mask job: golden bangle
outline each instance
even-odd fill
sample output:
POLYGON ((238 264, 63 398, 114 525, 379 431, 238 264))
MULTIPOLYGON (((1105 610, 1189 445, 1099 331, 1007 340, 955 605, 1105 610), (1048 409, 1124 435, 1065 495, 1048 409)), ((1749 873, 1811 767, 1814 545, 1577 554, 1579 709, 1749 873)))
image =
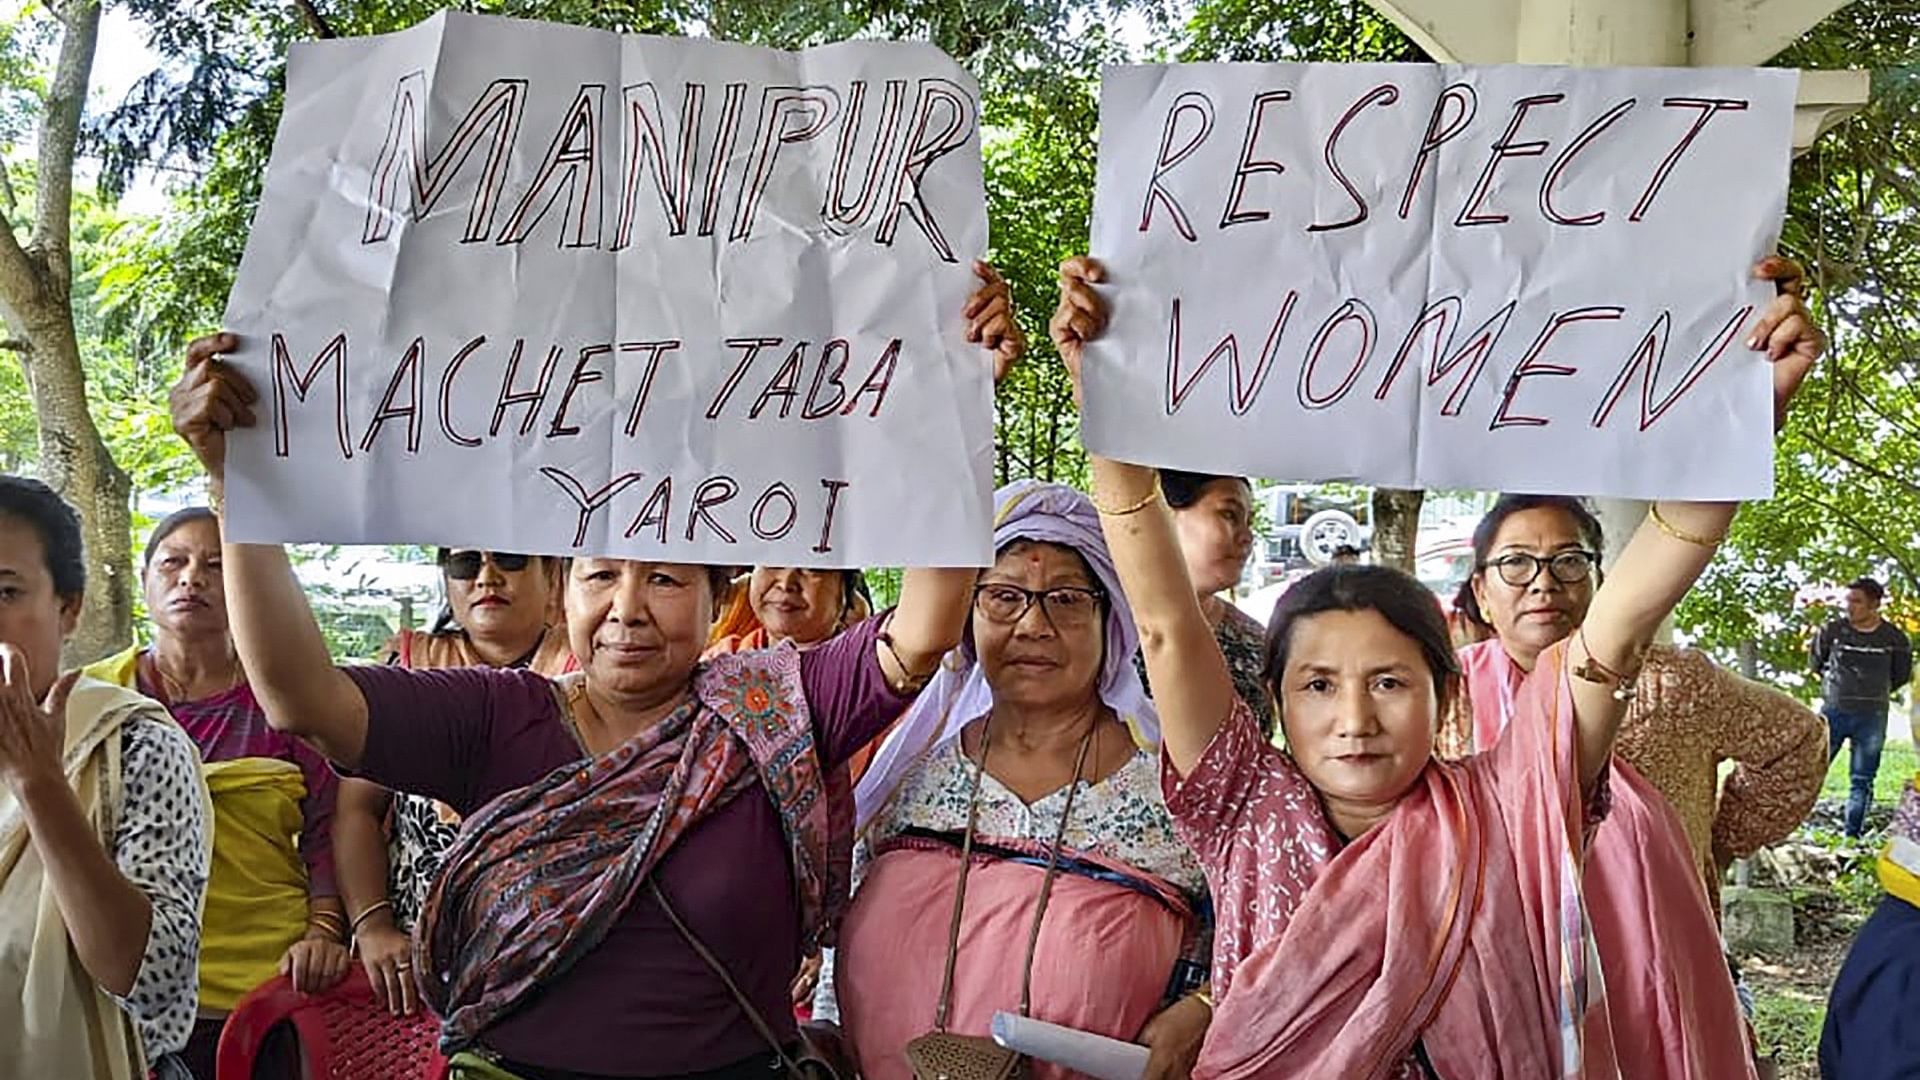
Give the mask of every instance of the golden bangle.
POLYGON ((1662 515, 1657 502, 1649 503, 1649 518, 1663 534, 1673 539, 1704 548, 1715 549, 1727 539, 1728 534, 1724 532, 1717 536, 1703 536, 1682 530, 1675 526, 1662 515))
POLYGON ((1088 498, 1098 513, 1103 516, 1127 516, 1140 512, 1162 497, 1162 488, 1157 473, 1148 493, 1135 502, 1123 507, 1114 508, 1103 505, 1090 492, 1088 498))
POLYGON ((1188 996, 1199 1001, 1208 1007, 1210 1012, 1215 1009, 1214 999, 1209 988, 1203 987, 1190 992, 1188 996))
POLYGON ((391 900, 383 899, 368 907, 352 920, 351 927, 352 933, 356 936, 363 925, 371 916, 382 910, 391 911, 391 900))

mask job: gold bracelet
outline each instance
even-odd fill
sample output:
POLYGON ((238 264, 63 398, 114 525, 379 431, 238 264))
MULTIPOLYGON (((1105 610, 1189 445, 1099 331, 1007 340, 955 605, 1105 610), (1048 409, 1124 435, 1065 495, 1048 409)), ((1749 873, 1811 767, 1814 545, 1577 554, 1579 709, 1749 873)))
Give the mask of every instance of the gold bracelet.
POLYGON ((210 484, 208 490, 208 506, 217 519, 224 524, 224 496, 223 485, 210 484))
POLYGON ((1199 1001, 1208 1007, 1211 1013, 1215 1008, 1214 1000, 1209 987, 1202 987, 1190 992, 1188 996, 1199 1001))
POLYGON ((309 931, 317 929, 323 932, 336 943, 344 944, 347 938, 346 924, 344 918, 326 913, 314 913, 309 915, 308 924, 309 931))
POLYGON ((1124 507, 1112 508, 1103 505, 1090 492, 1088 496, 1089 500, 1100 515, 1117 517, 1130 515, 1140 512, 1162 497, 1162 488, 1157 473, 1149 492, 1137 501, 1124 507))
POLYGON ((1704 548, 1715 549, 1728 538, 1728 534, 1724 532, 1717 536, 1703 536, 1678 529, 1661 514, 1657 501, 1649 505, 1649 517, 1661 532, 1672 539, 1704 548))
POLYGON ((381 910, 391 911, 391 902, 387 899, 382 899, 364 910, 354 918, 351 925, 352 933, 357 936, 361 928, 370 917, 381 910))

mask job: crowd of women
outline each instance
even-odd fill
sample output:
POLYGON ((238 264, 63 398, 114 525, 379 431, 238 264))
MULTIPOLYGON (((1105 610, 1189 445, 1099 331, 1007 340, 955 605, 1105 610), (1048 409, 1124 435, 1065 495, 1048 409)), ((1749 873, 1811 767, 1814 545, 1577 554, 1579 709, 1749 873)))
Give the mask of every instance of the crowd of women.
MULTIPOLYGON (((457 1078, 742 1077, 828 1065, 875 1080, 1063 1075, 986 1037, 1003 1011, 1144 1045, 1149 1077, 1750 1077, 1759 1060, 1718 933, 1718 885, 1729 861, 1786 835, 1808 810, 1826 768, 1822 721, 1793 701, 1653 639, 1726 535, 1734 505, 1658 502, 1603 576, 1599 523, 1575 498, 1503 496, 1476 530, 1465 639, 1415 579, 1382 566, 1332 566, 1293 585, 1262 628, 1219 596, 1239 578, 1253 540, 1249 481, 1091 459, 1091 491, 1021 480, 996 493, 991 567, 907 570, 893 607, 877 613, 861 573, 440 550, 448 610, 430 633, 401 633, 378 664, 331 656, 282 548, 224 542, 219 521, 227 432, 254 424, 255 390, 220 357, 238 343, 223 334, 194 343, 173 398, 174 424, 207 471, 214 498, 155 527, 141 568, 153 642, 73 675, 55 674, 86 583, 76 515, 41 483, 0 478, 0 967, 21 993, 0 995, 0 1055, 18 1076, 213 1078, 227 1017, 265 982, 322 997, 350 984, 397 1040, 435 1031, 457 1078)), ((1913 980, 1920 807, 1908 807, 1882 869, 1891 894, 1837 990, 1827 1041, 1836 1076, 1876 1077, 1900 1028, 1884 994, 1913 980)), ((1790 263, 1771 258, 1755 269, 1780 287, 1747 339, 1772 365, 1781 417, 1822 348, 1790 263)), ((1078 390, 1085 345, 1107 321, 1099 263, 1068 261, 1050 331, 1078 390)), ((1025 348, 1005 285, 987 267, 961 318, 1000 376, 1025 348)), ((253 1057, 253 1075, 300 1076, 297 1039, 253 1057)))

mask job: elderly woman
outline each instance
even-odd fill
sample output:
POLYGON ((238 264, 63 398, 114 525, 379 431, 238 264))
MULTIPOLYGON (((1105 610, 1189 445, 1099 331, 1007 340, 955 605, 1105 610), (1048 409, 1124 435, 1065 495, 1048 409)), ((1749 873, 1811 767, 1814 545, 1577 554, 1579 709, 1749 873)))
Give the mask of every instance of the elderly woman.
MULTIPOLYGON (((1177 836, 1156 782, 1157 721, 1133 670, 1137 639, 1091 504, 1073 489, 1024 480, 1001 490, 996 504, 996 561, 974 585, 969 639, 886 742, 857 792, 862 832, 861 877, 836 956, 835 986, 842 1026, 867 1080, 909 1080, 913 1040, 936 1027, 961 1035, 986 1036, 995 1011, 1025 1011, 1035 1018, 1150 1046, 1149 1076, 1185 1076, 1210 1019, 1211 1007, 1195 993, 1205 966, 1204 881, 1199 865, 1177 836)), ((1041 1065, 1035 1078, 1064 1076, 1063 1070, 1041 1065)))
MULTIPOLYGON (((1590 934, 1582 914, 1580 868, 1605 811, 1611 753, 1641 659, 1657 628, 1708 563, 1736 508, 1728 504, 1661 504, 1624 551, 1577 635, 1545 651, 1516 693, 1513 724, 1496 748, 1457 764, 1436 761, 1431 747, 1459 671, 1439 605, 1413 578, 1384 567, 1330 567, 1296 585, 1280 602, 1269 630, 1267 667, 1289 751, 1265 745, 1232 684, 1187 580, 1175 533, 1151 470, 1093 457, 1094 494, 1158 689, 1169 808, 1204 865, 1219 913, 1212 975, 1221 998, 1195 1076, 1567 1077, 1613 1075, 1605 999, 1587 964, 1590 934)), ((1774 358, 1778 406, 1792 397, 1821 347, 1796 299, 1783 295, 1752 335, 1774 358)), ((1063 298, 1051 329, 1077 382, 1083 342, 1098 332, 1106 309, 1089 283, 1103 276, 1098 263, 1078 258, 1063 266, 1063 298)), ((1752 1075, 1739 1045, 1695 1076, 1752 1075)), ((1660 1016, 1629 1020, 1659 1027, 1660 1016)))
MULTIPOLYGON (((377 1000, 394 1014, 412 1014, 418 1005, 413 979, 402 976, 411 952, 410 935, 445 857, 457 838, 460 818, 450 807, 431 799, 395 793, 368 780, 351 778, 342 781, 334 826, 341 883, 352 917, 353 942, 377 1000)), ((389 646, 389 662, 414 670, 479 666, 527 670, 554 678, 576 668, 563 628, 554 626, 563 569, 561 560, 521 554, 441 548, 438 555, 446 597, 446 608, 432 632, 402 631, 389 646)))
POLYGON ((142 563, 142 582, 154 640, 85 669, 95 678, 139 691, 164 705, 198 748, 214 811, 213 864, 207 888, 199 963, 199 1019, 183 1058, 199 1080, 213 1080, 216 1049, 225 1018, 242 996, 280 972, 300 991, 315 992, 334 984, 349 969, 348 928, 336 883, 332 833, 338 779, 323 758, 296 739, 271 728, 247 680, 230 635, 224 590, 219 521, 207 507, 187 507, 160 520, 149 537, 142 563))
MULTIPOLYGON (((486 668, 417 672, 391 667, 335 668, 280 547, 227 544, 224 551, 237 645, 276 726, 305 738, 340 767, 389 787, 443 800, 467 818, 416 929, 415 971, 459 1076, 523 1075, 757 1077, 789 1060, 795 1035, 788 990, 803 951, 833 936, 844 901, 851 839, 843 767, 849 755, 904 709, 960 636, 972 570, 909 570, 896 609, 808 652, 783 647, 699 662, 728 574, 720 567, 594 557, 571 560, 563 597, 568 636, 583 673, 557 684, 531 672, 486 668)), ((228 365, 210 362, 236 342, 225 334, 195 342, 173 401, 174 422, 220 488, 228 428, 252 424, 253 389, 228 365)), ((982 266, 987 283, 968 304, 969 337, 996 352, 998 371, 1021 350, 1003 283, 982 266)))
MULTIPOLYGON (((1238 609, 1226 595, 1240 580, 1253 546, 1251 485, 1246 477, 1203 474, 1162 468, 1157 472, 1167 505, 1172 512, 1190 578, 1195 584, 1201 606, 1215 634, 1240 697, 1245 700, 1267 738, 1273 735, 1275 721, 1273 698, 1265 686, 1261 671, 1265 631, 1258 621, 1238 609)), ((1144 681, 1144 662, 1138 664, 1144 681)))
MULTIPOLYGON (((1586 896, 1615 1021, 1613 1041, 1623 1060, 1637 1061, 1644 1076, 1696 1077, 1741 1028, 1724 1014, 1729 989, 1718 935, 1719 881, 1731 859, 1783 838, 1800 823, 1816 798, 1826 771, 1824 726, 1817 715, 1787 696, 1723 671, 1699 652, 1657 645, 1649 649, 1616 745, 1609 822, 1594 841, 1586 871, 1586 896), (1635 1022, 1653 1016, 1670 1017, 1694 1038, 1674 1041, 1661 1026, 1635 1022), (1735 764, 1722 784, 1722 762, 1735 764)), ((1492 629, 1493 638, 1459 650, 1467 690, 1446 726, 1456 748, 1469 732, 1473 748, 1492 749, 1512 720, 1515 693, 1544 650, 1577 632, 1593 603, 1604 540, 1598 520, 1577 500, 1563 496, 1507 496, 1499 499, 1475 529, 1471 600, 1464 614, 1492 629)))
POLYGON ((859 570, 818 570, 801 567, 754 567, 742 583, 737 584, 727 608, 711 634, 708 655, 723 655, 789 641, 804 651, 827 640, 846 627, 864 620, 871 612, 871 599, 864 576, 859 570))
POLYGON ((195 964, 212 842, 211 814, 193 743, 157 703, 120 687, 75 675, 58 678, 60 650, 79 617, 87 572, 78 516, 40 481, 0 475, 0 735, 0 988, 0 1075, 105 1080, 187 1076, 176 1054, 186 1045, 195 1017, 195 964))

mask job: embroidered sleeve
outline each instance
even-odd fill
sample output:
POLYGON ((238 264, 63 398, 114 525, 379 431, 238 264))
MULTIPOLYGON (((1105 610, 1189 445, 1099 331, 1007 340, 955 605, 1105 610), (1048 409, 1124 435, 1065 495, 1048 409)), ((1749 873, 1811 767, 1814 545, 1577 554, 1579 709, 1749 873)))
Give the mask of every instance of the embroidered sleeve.
POLYGON ((122 732, 123 803, 113 837, 113 858, 122 875, 150 899, 151 911, 149 937, 134 984, 127 996, 113 998, 134 1020, 150 1060, 183 1048, 195 1019, 200 921, 211 857, 211 824, 207 817, 198 754, 186 734, 174 725, 144 720, 128 721, 122 732))
POLYGON ((1690 652, 1684 662, 1689 680, 1700 687, 1694 722, 1714 733, 1716 762, 1731 759, 1737 763, 1725 780, 1713 820, 1712 837, 1714 851, 1739 858, 1782 839, 1802 822, 1817 798, 1828 768, 1826 722, 1789 696, 1715 666, 1702 655, 1690 652))

